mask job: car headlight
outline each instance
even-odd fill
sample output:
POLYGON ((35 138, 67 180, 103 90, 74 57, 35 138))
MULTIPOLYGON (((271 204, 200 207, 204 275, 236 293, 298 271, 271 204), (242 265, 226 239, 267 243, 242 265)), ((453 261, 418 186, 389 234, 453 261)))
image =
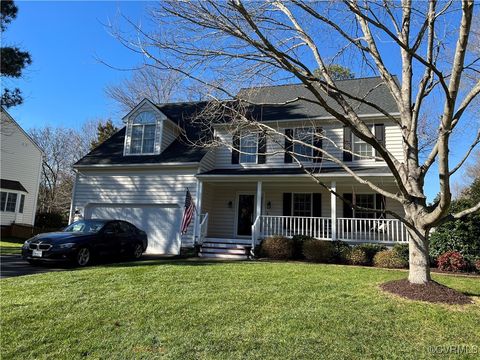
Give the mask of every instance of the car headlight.
POLYGON ((61 244, 60 243, 59 248, 71 248, 75 246, 77 244, 73 243, 63 243, 65 244, 61 244))

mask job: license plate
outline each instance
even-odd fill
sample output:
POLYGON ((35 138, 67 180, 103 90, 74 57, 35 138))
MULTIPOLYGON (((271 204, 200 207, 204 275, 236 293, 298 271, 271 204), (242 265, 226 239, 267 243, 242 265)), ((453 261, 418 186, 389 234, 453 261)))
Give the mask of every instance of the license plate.
POLYGON ((32 256, 35 257, 42 257, 42 251, 40 250, 32 250, 32 256))

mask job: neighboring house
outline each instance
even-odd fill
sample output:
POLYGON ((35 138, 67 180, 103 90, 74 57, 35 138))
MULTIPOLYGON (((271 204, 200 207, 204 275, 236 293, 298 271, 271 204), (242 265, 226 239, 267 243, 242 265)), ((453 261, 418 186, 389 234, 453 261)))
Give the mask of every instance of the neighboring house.
POLYGON ((1 205, 0 203, 1 226, 7 226, 13 223, 21 224, 34 225, 41 173, 43 152, 31 138, 2 107, 1 112, 1 141, 0 146, 1 150, 0 157, 1 161, 0 168, 1 205))
MULTIPOLYGON (((280 136, 274 140, 251 131, 230 135, 228 119, 215 125, 212 133, 199 128, 192 119, 205 108, 205 102, 157 104, 144 100, 123 118, 126 126, 75 164, 77 175, 73 194, 71 219, 75 211, 87 218, 118 218, 128 220, 148 232, 149 240, 148 252, 177 254, 181 247, 190 247, 197 243, 202 245, 201 256, 241 258, 245 256, 245 247, 257 245, 261 238, 276 234, 288 236, 303 234, 330 240, 382 242, 388 244, 407 240, 405 229, 398 220, 386 217, 384 213, 355 211, 313 181, 284 150, 284 139, 280 136), (199 214, 187 234, 180 236, 179 231, 187 187, 195 200, 199 214), (205 136, 215 136, 232 145, 209 150, 191 145, 182 133, 184 128, 190 141, 205 136)), ((373 155, 373 148, 352 135, 351 131, 320 107, 308 101, 296 101, 287 105, 280 105, 299 96, 309 98, 313 96, 301 85, 285 85, 243 90, 237 96, 242 99, 249 98, 253 103, 265 102, 278 105, 251 106, 249 115, 292 137, 311 142, 338 156, 364 177, 393 191, 397 191, 393 176, 383 161, 359 159, 342 149, 352 149, 356 154, 373 155), (313 136, 313 129, 320 129, 333 142, 313 136)), ((401 205, 383 197, 357 182, 339 166, 327 161, 309 159, 303 162, 305 167, 313 169, 317 176, 345 197, 358 205, 382 210, 389 209, 402 213, 401 205)), ((377 137, 399 161, 403 160, 401 131, 395 122, 362 104, 358 111, 377 137)), ((344 88, 357 89, 359 96, 365 96, 369 101, 382 105, 394 118, 399 116, 393 99, 378 77, 339 81, 344 88)), ((286 142, 285 146, 307 156, 315 156, 310 149, 286 142)))

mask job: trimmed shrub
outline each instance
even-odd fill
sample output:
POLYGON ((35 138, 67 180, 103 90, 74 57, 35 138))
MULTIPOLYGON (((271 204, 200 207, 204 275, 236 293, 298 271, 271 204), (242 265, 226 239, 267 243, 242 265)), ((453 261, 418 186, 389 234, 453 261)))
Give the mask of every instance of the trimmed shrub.
POLYGON ((348 243, 338 240, 336 240, 331 242, 333 249, 333 262, 343 264, 348 263, 348 254, 351 250, 352 248, 348 243))
POLYGON ((368 265, 369 263, 368 258, 365 251, 362 247, 358 246, 355 247, 353 247, 346 255, 347 263, 354 265, 368 265))
POLYGON ((472 214, 471 216, 463 219, 450 221, 438 227, 431 233, 430 238, 429 252, 431 257, 438 260, 439 256, 447 252, 452 251, 458 252, 462 255, 464 259, 472 265, 480 252, 480 215, 476 214, 472 214))
POLYGON ((262 254, 267 257, 272 259, 285 260, 293 258, 293 253, 294 249, 292 240, 285 237, 279 236, 274 236, 267 238, 263 241, 261 246, 262 250, 262 254))
POLYGON ((401 258, 404 262, 408 264, 409 262, 409 245, 407 244, 395 244, 392 249, 396 254, 399 258, 401 258))
POLYGON ((440 270, 447 271, 458 272, 467 270, 468 265, 461 253, 454 251, 448 251, 438 257, 437 262, 438 267, 440 270))
POLYGON ((367 244, 362 244, 355 247, 363 250, 365 254, 367 260, 365 265, 372 265, 374 256, 379 252, 385 250, 387 250, 387 247, 383 245, 375 244, 371 244, 365 243, 367 244))
POLYGON ((394 269, 407 267, 408 263, 401 257, 398 254, 395 250, 384 250, 375 254, 373 261, 374 266, 378 267, 389 268, 394 268, 394 269))
POLYGON ((310 261, 323 262, 332 262, 334 253, 334 249, 331 243, 332 242, 313 239, 308 239, 303 242, 303 253, 306 259, 310 261))
POLYGON ((293 257, 295 259, 304 259, 303 250, 303 245, 306 240, 314 240, 312 237, 304 235, 294 235, 292 238, 294 250, 293 257))
POLYGON ((477 259, 474 263, 474 267, 477 272, 480 272, 480 259, 477 259))

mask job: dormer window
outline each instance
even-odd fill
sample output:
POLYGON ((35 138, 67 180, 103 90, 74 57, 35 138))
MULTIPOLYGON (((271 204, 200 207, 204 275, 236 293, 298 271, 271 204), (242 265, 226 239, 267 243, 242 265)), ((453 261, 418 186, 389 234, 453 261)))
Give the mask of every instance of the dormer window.
POLYGON ((138 114, 133 120, 132 125, 131 137, 130 154, 153 154, 155 151, 156 118, 155 114, 149 111, 145 111, 138 114))

